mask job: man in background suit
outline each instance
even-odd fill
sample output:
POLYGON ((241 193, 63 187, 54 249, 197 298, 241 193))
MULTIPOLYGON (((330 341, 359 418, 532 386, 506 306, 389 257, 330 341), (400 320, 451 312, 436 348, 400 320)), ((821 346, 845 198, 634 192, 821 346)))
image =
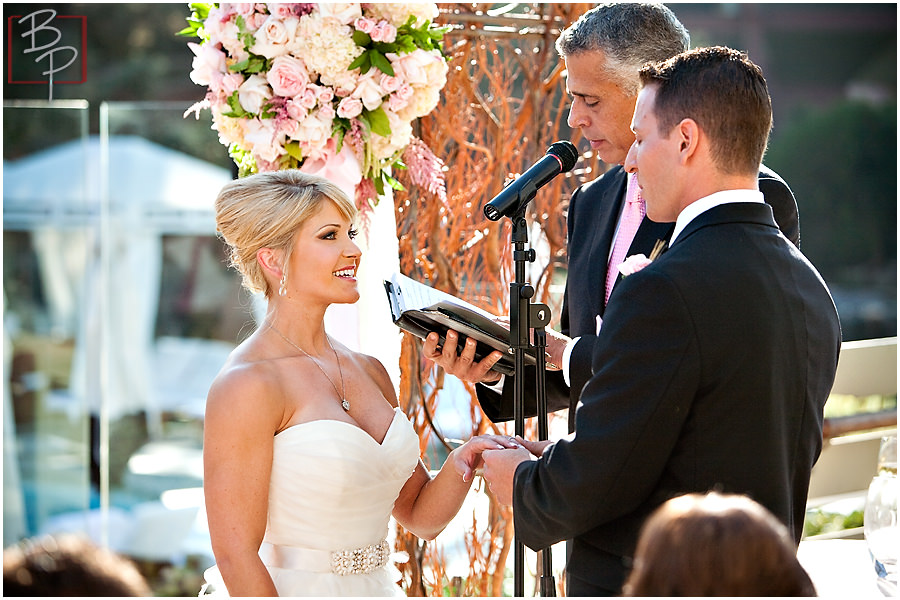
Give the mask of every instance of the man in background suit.
MULTIPOLYGON (((563 338, 548 330, 549 361, 563 368, 547 372, 547 396, 549 412, 569 408, 569 430, 573 428, 575 407, 583 385, 591 376, 590 363, 592 349, 611 289, 618 282, 618 262, 610 267, 613 252, 618 248, 615 260, 637 254, 649 255, 657 240, 667 240, 675 224, 642 218, 636 232, 622 227, 627 194, 635 187, 621 166, 634 139, 630 124, 639 87, 638 72, 644 62, 664 60, 689 48, 689 34, 671 11, 661 4, 617 3, 600 5, 584 14, 558 37, 557 48, 567 67, 567 90, 572 99, 568 121, 571 128, 578 128, 604 163, 616 165, 596 180, 580 187, 572 196, 568 210, 568 273, 560 324, 563 338)), ((513 383, 510 377, 498 384, 499 374, 489 369, 501 356, 496 352, 480 362, 474 362, 474 343, 457 356, 453 342, 438 350, 435 335, 423 345, 423 355, 441 365, 446 372, 467 381, 492 384, 475 386, 486 417, 495 422, 513 419, 513 383)), ((775 213, 776 221, 793 244, 799 245, 799 226, 796 202, 788 186, 773 172, 763 167, 760 172, 760 188, 775 213)), ((534 367, 526 368, 525 415, 536 415, 534 395, 534 367)), ((451 342, 457 338, 455 332, 450 333, 451 342)))
POLYGON ((592 358, 593 375, 583 389, 577 411, 575 432, 555 443, 522 441, 526 448, 484 452, 484 476, 499 501, 512 504, 517 538, 533 549, 545 548, 565 538, 575 539, 567 567, 568 595, 619 595, 643 520, 667 499, 686 493, 714 491, 749 495, 779 518, 800 542, 810 473, 822 447, 823 407, 833 383, 841 340, 838 316, 828 290, 817 271, 780 231, 759 190, 758 173, 772 123, 771 103, 761 70, 740 52, 722 47, 698 49, 644 67, 632 125, 636 138, 624 163, 646 198, 647 215, 656 222, 676 221, 668 250, 650 264, 624 278, 612 292, 592 358))

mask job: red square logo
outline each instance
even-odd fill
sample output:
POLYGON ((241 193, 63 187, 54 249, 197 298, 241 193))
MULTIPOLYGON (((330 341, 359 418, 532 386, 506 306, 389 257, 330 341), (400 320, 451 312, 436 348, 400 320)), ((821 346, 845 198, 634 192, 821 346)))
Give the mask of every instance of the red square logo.
POLYGON ((9 16, 7 20, 7 84, 77 84, 86 82, 86 20, 86 16, 58 15, 53 9, 41 9, 28 14, 9 16))

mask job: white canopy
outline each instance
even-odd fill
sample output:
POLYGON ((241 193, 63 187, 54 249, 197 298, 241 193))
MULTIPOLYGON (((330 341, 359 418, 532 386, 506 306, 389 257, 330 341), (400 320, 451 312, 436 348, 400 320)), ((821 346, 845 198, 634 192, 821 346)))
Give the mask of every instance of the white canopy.
POLYGON ((85 139, 68 142, 14 161, 3 161, 4 228, 9 229, 33 229, 43 227, 64 227, 86 224, 99 217, 104 195, 108 197, 111 216, 163 233, 214 233, 213 203, 218 190, 233 177, 229 170, 136 136, 110 136, 105 153, 98 135, 85 139))

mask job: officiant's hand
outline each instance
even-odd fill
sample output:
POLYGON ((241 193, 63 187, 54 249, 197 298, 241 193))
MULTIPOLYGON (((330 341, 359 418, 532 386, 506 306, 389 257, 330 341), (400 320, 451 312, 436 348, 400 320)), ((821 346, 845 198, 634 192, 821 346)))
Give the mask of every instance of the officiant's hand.
POLYGON ((480 361, 475 361, 476 340, 470 338, 466 339, 463 350, 458 355, 456 350, 459 333, 453 330, 449 330, 446 335, 447 342, 443 347, 439 347, 439 335, 435 332, 429 333, 423 344, 423 356, 441 366, 445 372, 462 380, 474 383, 489 383, 499 381, 501 374, 490 369, 504 356, 498 351, 492 352, 480 361))
MULTIPOLYGON (((546 336, 546 369, 550 371, 561 370, 563 353, 567 345, 573 340, 551 328, 545 328, 546 336)), ((493 320, 507 329, 510 327, 508 317, 498 316, 493 320)), ((532 329, 530 340, 533 345, 534 342, 534 332, 532 329)))

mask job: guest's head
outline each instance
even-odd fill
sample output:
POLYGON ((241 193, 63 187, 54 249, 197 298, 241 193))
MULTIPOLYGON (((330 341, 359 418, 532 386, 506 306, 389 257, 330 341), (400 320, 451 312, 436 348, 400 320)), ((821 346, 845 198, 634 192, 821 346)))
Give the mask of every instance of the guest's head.
POLYGON ((101 596, 152 596, 151 591, 146 581, 132 562, 81 537, 72 535, 62 535, 57 537, 49 536, 27 540, 17 545, 6 548, 3 553, 3 596, 43 597, 64 596, 92 597, 101 596))
POLYGON ((573 128, 579 128, 603 161, 611 164, 622 163, 634 138, 630 123, 640 85, 638 73, 644 62, 664 60, 688 49, 690 41, 688 33, 669 8, 657 3, 612 3, 600 5, 586 12, 559 36, 555 47, 566 63, 567 88, 571 101, 568 123, 573 128))
POLYGON ((310 219, 326 210, 333 210, 348 227, 357 218, 357 210, 354 204, 340 188, 326 179, 294 170, 283 170, 256 174, 230 182, 223 187, 215 202, 217 230, 229 246, 231 264, 241 273, 244 286, 252 292, 263 292, 267 298, 284 289, 288 281, 299 280, 300 274, 291 272, 292 258, 296 234, 310 219), (273 269, 280 270, 280 276, 274 273, 273 269))
POLYGON ((710 47, 690 50, 660 63, 649 63, 640 70, 641 87, 631 125, 636 138, 624 165, 628 171, 635 172, 647 205, 647 215, 656 222, 674 221, 685 206, 702 197, 724 189, 756 189, 758 173, 772 124, 771 101, 762 71, 743 53, 726 47, 710 47))
POLYGON ((704 494, 690 494, 671 499, 656 510, 644 524, 636 549, 633 569, 624 586, 624 596, 816 596, 815 588, 796 556, 796 546, 787 528, 764 507, 746 496, 713 493, 704 494))

